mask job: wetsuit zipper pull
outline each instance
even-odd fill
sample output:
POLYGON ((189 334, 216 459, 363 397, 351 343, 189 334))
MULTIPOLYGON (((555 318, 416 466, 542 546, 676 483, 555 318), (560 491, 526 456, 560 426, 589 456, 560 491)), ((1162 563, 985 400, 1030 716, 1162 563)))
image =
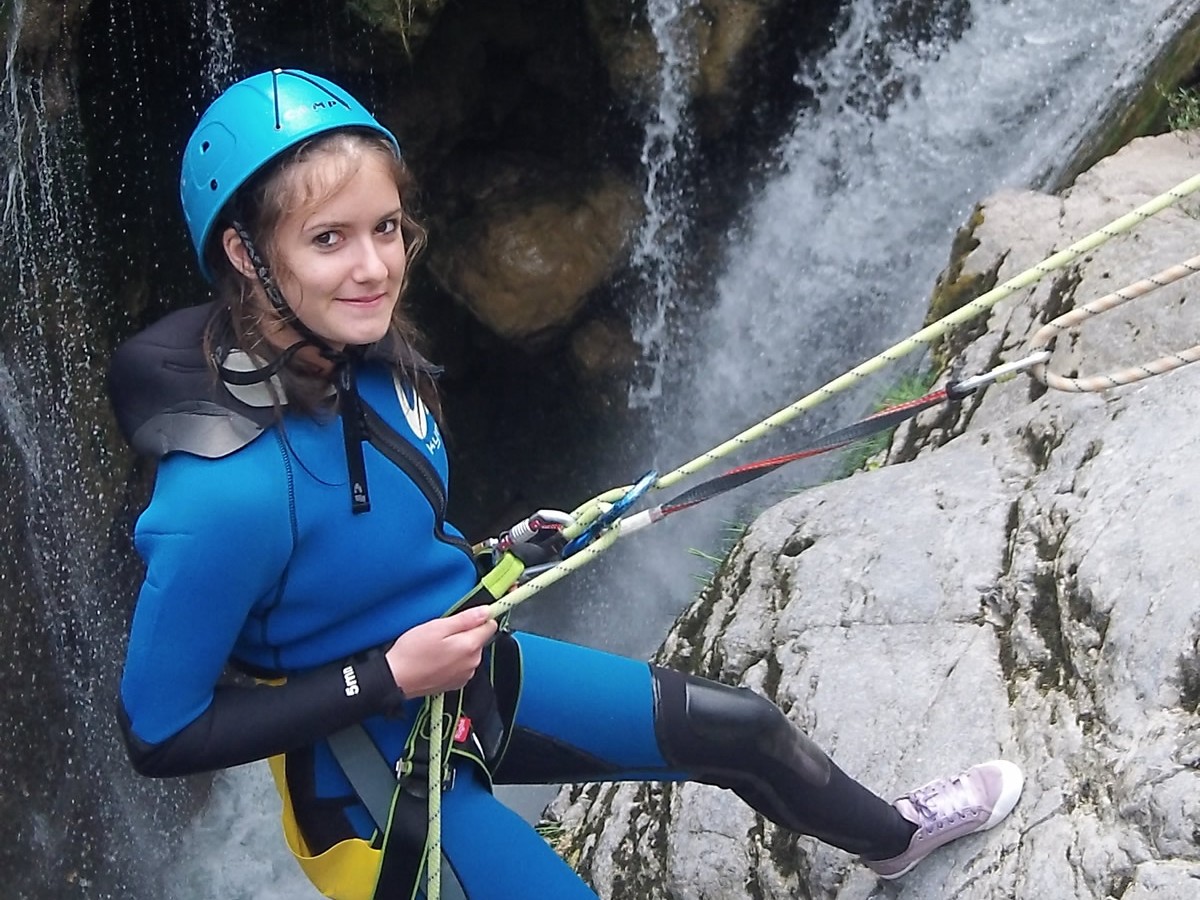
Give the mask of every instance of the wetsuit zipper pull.
POLYGON ((355 514, 364 513, 370 510, 370 504, 364 456, 362 447, 365 436, 363 414, 357 387, 353 360, 347 360, 338 368, 337 387, 341 409, 352 509, 355 514))

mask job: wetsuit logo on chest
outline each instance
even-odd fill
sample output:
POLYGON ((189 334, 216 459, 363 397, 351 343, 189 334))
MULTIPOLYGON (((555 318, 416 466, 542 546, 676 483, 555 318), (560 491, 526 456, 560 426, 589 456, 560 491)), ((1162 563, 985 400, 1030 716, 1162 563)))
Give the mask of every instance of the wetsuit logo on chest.
POLYGON ((417 440, 423 442, 426 448, 432 455, 442 443, 436 424, 432 422, 427 408, 415 388, 396 378, 394 382, 399 403, 408 424, 417 440))

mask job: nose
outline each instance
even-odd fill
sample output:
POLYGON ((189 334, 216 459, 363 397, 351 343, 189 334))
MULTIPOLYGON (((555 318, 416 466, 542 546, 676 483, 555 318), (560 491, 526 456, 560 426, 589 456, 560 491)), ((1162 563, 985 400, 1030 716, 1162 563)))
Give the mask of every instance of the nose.
POLYGON ((354 280, 360 283, 377 283, 386 279, 389 274, 389 267, 387 262, 371 237, 367 237, 362 240, 353 273, 354 280))

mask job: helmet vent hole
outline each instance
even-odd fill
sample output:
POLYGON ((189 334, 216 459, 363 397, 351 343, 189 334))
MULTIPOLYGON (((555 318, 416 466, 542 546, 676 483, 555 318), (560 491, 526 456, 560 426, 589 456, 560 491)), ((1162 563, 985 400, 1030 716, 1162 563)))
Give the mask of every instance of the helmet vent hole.
POLYGON ((214 191, 218 190, 218 182, 216 179, 212 179, 209 184, 210 189, 214 191))
POLYGON ((209 141, 205 141, 201 143, 200 149, 202 153, 206 153, 210 149, 211 145, 209 141))

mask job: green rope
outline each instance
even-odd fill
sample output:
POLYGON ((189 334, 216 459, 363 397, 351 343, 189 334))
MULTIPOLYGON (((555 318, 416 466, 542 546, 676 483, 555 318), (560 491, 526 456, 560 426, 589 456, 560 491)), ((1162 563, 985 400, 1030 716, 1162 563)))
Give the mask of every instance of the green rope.
MULTIPOLYGON (((427 828, 425 848, 426 883, 426 900, 440 900, 442 847, 441 832, 441 798, 447 761, 445 735, 445 693, 439 693, 428 698, 429 712, 429 757, 427 812, 427 828)), ((524 563, 513 554, 505 554, 481 580, 482 587, 494 598, 504 596, 520 577, 524 569, 524 563)), ((453 729, 459 724, 455 721, 448 724, 453 729)), ((462 607, 457 604, 447 615, 462 607)), ((497 618, 498 614, 492 612, 491 618, 497 618)), ((469 594, 465 601, 473 595, 469 594)))
POLYGON ((441 878, 441 799, 443 780, 444 751, 443 738, 444 694, 439 693, 430 699, 430 755, 428 777, 428 826, 426 842, 426 900, 440 900, 441 878))
MULTIPOLYGON (((788 406, 660 478, 655 485, 656 489, 666 488, 747 445, 894 362, 921 348, 928 347, 952 329, 986 312, 999 302, 1036 283, 1047 275, 1059 270, 1112 239, 1131 230, 1161 212, 1200 190, 1199 173, 1113 221, 1065 249, 1050 256, 788 406)), ((489 607, 493 617, 504 614, 590 561, 613 544, 622 532, 622 522, 617 522, 591 545, 515 589, 489 607)), ((563 531, 566 538, 574 537, 602 511, 605 502, 620 497, 624 490, 616 489, 600 495, 580 508, 575 525, 563 531)))

